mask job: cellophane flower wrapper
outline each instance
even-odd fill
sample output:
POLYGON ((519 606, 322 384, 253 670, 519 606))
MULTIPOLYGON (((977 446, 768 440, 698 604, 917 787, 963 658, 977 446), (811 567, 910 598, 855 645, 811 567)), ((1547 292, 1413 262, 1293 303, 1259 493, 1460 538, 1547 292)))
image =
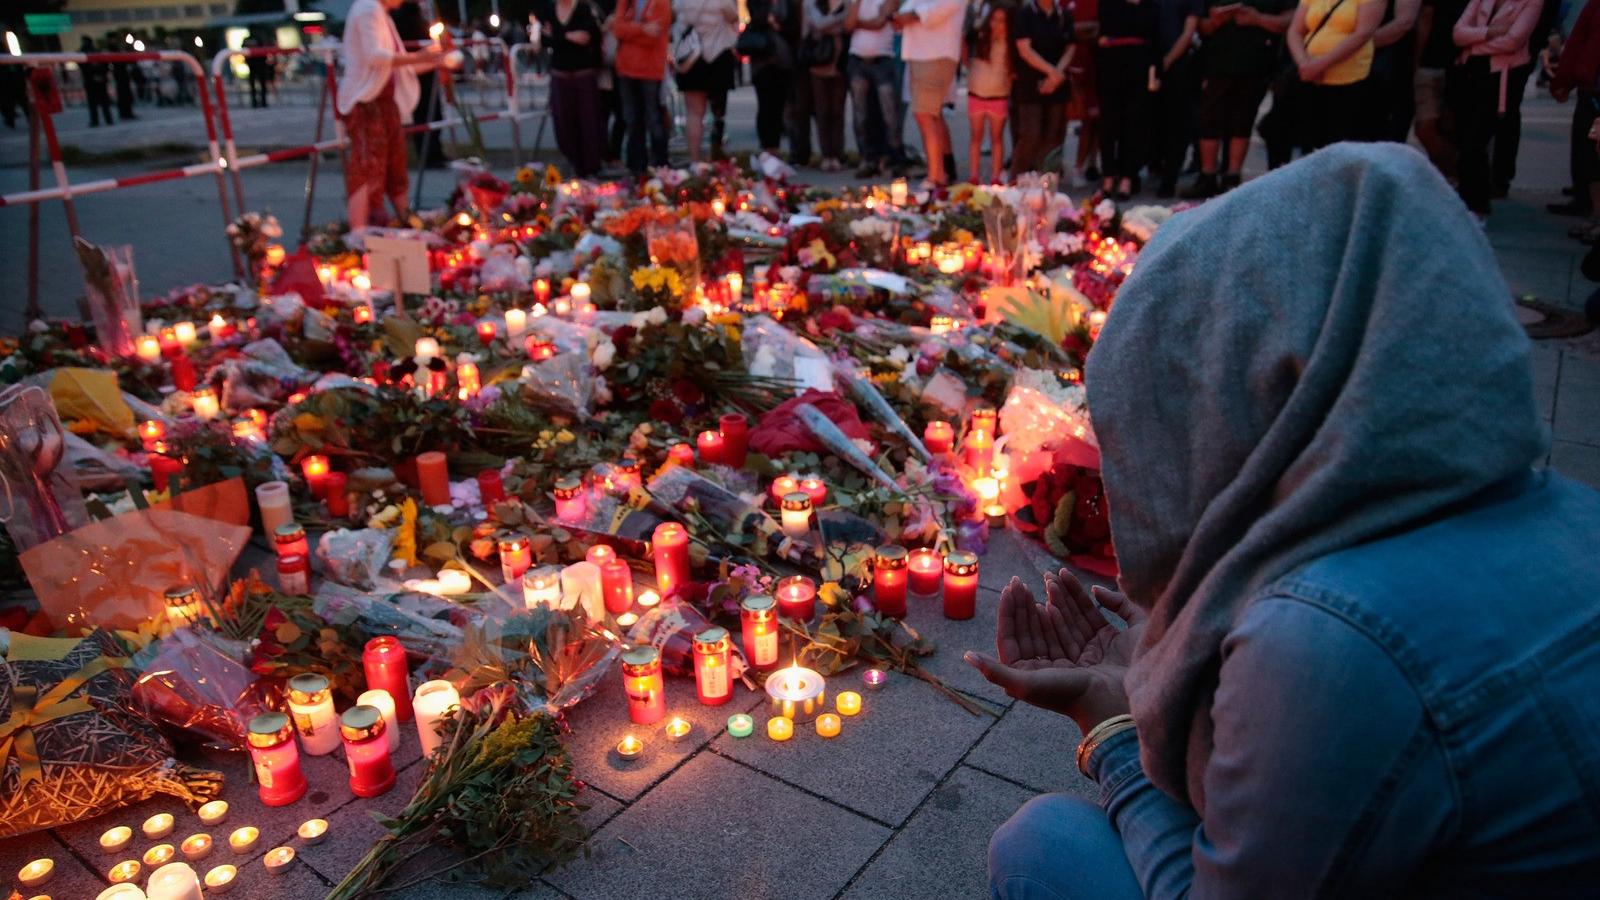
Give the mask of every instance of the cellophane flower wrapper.
POLYGON ((649 483, 649 491, 655 499, 674 509, 681 509, 687 500, 693 500, 698 512, 724 537, 734 536, 756 556, 774 555, 782 559, 787 540, 792 554, 798 554, 802 548, 799 543, 786 538, 778 521, 750 500, 686 467, 674 466, 658 473, 649 483))
POLYGON ((892 407, 869 379, 861 377, 853 360, 849 359, 840 360, 836 359, 833 368, 835 378, 864 409, 890 431, 901 438, 924 460, 931 460, 931 456, 920 439, 892 407))
POLYGON ((623 652, 616 633, 604 622, 591 619, 579 606, 569 610, 538 608, 499 609, 462 629, 461 639, 426 661, 417 671, 419 677, 443 678, 455 684, 464 696, 500 684, 511 683, 526 701, 525 708, 557 714, 575 705, 593 693, 604 681, 623 652))
POLYGON ((853 467, 872 478, 882 485, 891 489, 898 489, 898 484, 886 473, 828 417, 811 404, 801 404, 795 409, 801 421, 825 447, 853 467))
POLYGON ((0 668, 0 708, 8 712, 0 732, 0 839, 84 820, 157 795, 173 796, 194 806, 216 797, 222 789, 222 775, 179 765, 158 725, 138 712, 132 697, 134 675, 120 646, 105 631, 95 630, 78 642, 8 633, 0 668))
POLYGON ((529 403, 537 407, 580 417, 588 416, 594 397, 595 383, 587 355, 574 352, 562 352, 547 360, 531 362, 523 367, 520 379, 522 397, 529 403))
POLYGON ((1097 447, 1088 408, 1085 389, 1081 384, 1064 385, 1051 373, 1019 367, 1015 372, 1006 400, 999 408, 1000 423, 1009 453, 1031 453, 1048 446, 1058 445, 1070 438, 1097 447))
POLYGON ((318 373, 297 366, 278 342, 269 338, 251 343, 242 348, 239 356, 219 363, 207 376, 208 381, 221 381, 222 387, 220 397, 224 408, 235 411, 275 404, 291 393, 308 388, 318 380, 318 373))
POLYGON ((316 550, 316 556, 324 576, 337 583, 361 590, 372 590, 382 574, 391 554, 394 538, 394 530, 368 528, 359 530, 339 529, 323 533, 319 538, 316 550))
POLYGON ((746 319, 741 339, 741 350, 748 370, 752 376, 777 378, 794 381, 796 395, 809 387, 826 391, 832 388, 831 368, 827 355, 810 341, 766 316, 755 316, 746 319))
POLYGON ((218 748, 244 749, 246 721, 263 711, 252 689, 255 678, 246 666, 205 641, 193 628, 183 626, 160 641, 153 659, 146 663, 131 692, 138 709, 149 718, 199 736, 218 748))
POLYGON ((0 512, 13 544, 20 553, 39 546, 86 524, 89 518, 68 452, 67 434, 48 395, 38 387, 11 386, 0 392, 0 512))
POLYGON ((313 610, 325 620, 352 623, 368 635, 390 635, 398 638, 410 654, 431 657, 448 655, 451 648, 459 644, 465 629, 483 619, 485 611, 464 604, 454 603, 434 595, 406 590, 391 582, 381 583, 376 592, 371 593, 324 582, 317 589, 313 598, 313 610))
POLYGON ((86 296, 100 345, 109 353, 126 358, 133 357, 136 351, 135 340, 144 330, 138 295, 138 284, 131 246, 106 247, 94 245, 80 238, 74 238, 75 248, 84 270, 86 296))

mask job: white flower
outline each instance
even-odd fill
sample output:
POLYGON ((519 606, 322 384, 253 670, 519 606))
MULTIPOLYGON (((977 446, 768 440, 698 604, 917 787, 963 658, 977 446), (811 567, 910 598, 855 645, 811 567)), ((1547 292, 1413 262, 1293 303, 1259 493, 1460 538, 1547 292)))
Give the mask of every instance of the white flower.
POLYGON ((903 367, 910 359, 910 352, 906 346, 896 344, 889 353, 889 359, 898 365, 903 367))
POLYGON ((604 405, 610 402, 612 398, 612 393, 606 380, 602 377, 597 377, 594 383, 593 396, 597 405, 604 405))
POLYGON ((29 333, 37 334, 41 334, 49 331, 49 325, 44 321, 40 319, 35 319, 30 322, 28 326, 29 333))
POLYGON ((668 320, 667 312, 663 308, 658 306, 653 308, 646 313, 646 323, 654 325, 665 324, 668 320))
POLYGON ((616 349, 614 344, 608 339, 600 342, 595 348, 592 354, 591 362, 598 371, 603 371, 609 368, 615 357, 616 349))
POLYGON ((706 316, 705 310, 698 306, 694 306, 685 311, 682 316, 682 320, 685 325, 696 326, 700 324, 705 320, 706 316))
POLYGON ((1097 218, 1104 220, 1110 219, 1115 213, 1116 209, 1114 203, 1109 199, 1103 199, 1095 208, 1094 212, 1097 218))

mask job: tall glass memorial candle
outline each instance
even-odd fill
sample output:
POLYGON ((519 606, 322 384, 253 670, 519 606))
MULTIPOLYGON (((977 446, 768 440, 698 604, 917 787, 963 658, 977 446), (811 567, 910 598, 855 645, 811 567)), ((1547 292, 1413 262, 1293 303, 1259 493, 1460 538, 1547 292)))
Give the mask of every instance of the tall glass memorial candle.
POLYGON ((578 522, 586 516, 586 503, 581 479, 574 476, 567 476, 558 480, 553 487, 553 494, 557 519, 566 522, 578 522))
POLYGON ((936 420, 928 422, 924 430, 923 441, 926 448, 932 454, 944 454, 952 451, 954 443, 954 432, 953 427, 948 421, 936 420))
POLYGON ((944 568, 942 556, 937 550, 929 548, 919 548, 910 551, 908 564, 910 593, 920 596, 927 597, 938 593, 943 582, 944 568))
POLYGON ((387 690, 369 690, 358 695, 356 704, 376 708, 383 717, 386 748, 391 754, 398 750, 400 738, 399 725, 396 713, 395 702, 387 690))
POLYGON ((697 634, 694 639, 694 653, 697 696, 702 705, 714 706, 726 703, 732 696, 731 646, 728 631, 720 626, 712 626, 697 634))
POLYGON ((790 619, 807 623, 814 615, 817 586, 814 580, 806 576, 798 575, 781 579, 775 587, 775 595, 780 615, 790 619))
POLYGON ((973 410, 969 419, 969 429, 985 431, 992 437, 998 435, 998 418, 997 411, 991 407, 980 407, 973 410))
POLYGON ((514 533, 503 533, 496 538, 504 583, 515 585, 532 565, 531 541, 528 536, 514 533))
POLYGON ((783 496, 781 507, 781 526, 784 533, 791 538, 806 538, 810 533, 810 523, 812 511, 812 502, 809 496, 800 490, 783 496))
POLYGON ((425 760, 441 743, 443 739, 437 732, 437 725, 450 711, 459 707, 460 701, 459 691, 450 682, 442 680, 427 681, 419 686, 412 700, 412 704, 422 749, 422 755, 425 760))
POLYGON ((562 596, 560 578, 561 570, 554 566, 545 566, 525 572, 522 580, 524 600, 527 610, 540 608, 555 609, 559 607, 562 596))
POLYGON ((642 487, 642 476, 640 462, 632 457, 624 457, 617 462, 612 471, 612 486, 615 493, 625 497, 635 489, 642 487))
POLYGON ((417 455, 416 460, 416 468, 418 480, 424 503, 429 506, 442 506, 450 504, 448 465, 446 455, 438 451, 430 451, 417 455))
POLYGON ((277 528, 273 536, 274 550, 279 557, 296 554, 308 556, 310 552, 309 542, 304 527, 297 523, 291 522, 277 528))
POLYGON ((277 528, 293 521, 292 505, 288 484, 282 481, 270 481, 256 487, 255 494, 261 517, 263 532, 269 539, 275 535, 277 528))
POLYGON ((341 472, 330 472, 325 483, 325 490, 324 503, 330 516, 334 518, 347 518, 350 514, 350 503, 348 489, 348 476, 341 472))
POLYGON ((666 712, 663 677, 659 651, 652 647, 637 647, 626 652, 622 658, 622 673, 630 720, 636 724, 649 725, 662 719, 666 712))
POLYGON ((805 493, 811 501, 813 509, 819 509, 826 503, 828 492, 825 482, 819 478, 812 477, 801 479, 798 485, 799 491, 805 493))
POLYGON ((963 446, 966 465, 981 474, 988 473, 992 461, 994 450, 994 439, 992 433, 984 430, 972 430, 966 435, 963 446))
POLYGON ((293 730, 288 717, 280 712, 272 712, 253 717, 248 724, 247 740, 257 782, 259 798, 264 805, 271 807, 283 806, 297 801, 306 792, 307 784, 301 767, 293 730))
POLYGON ((498 469, 485 469, 477 474, 476 478, 479 484, 480 500, 483 505, 488 508, 507 499, 502 476, 498 469))
POLYGON ((364 647, 362 658, 367 687, 372 690, 382 690, 388 693, 393 700, 398 721, 409 722, 413 717, 409 679, 409 667, 405 649, 396 637, 384 635, 370 639, 364 647))
POLYGON ((379 709, 367 705, 356 705, 342 714, 340 731, 350 774, 349 787, 356 796, 366 798, 380 795, 393 788, 396 779, 386 735, 386 724, 379 709))
POLYGON ((673 522, 664 522, 653 530, 651 546, 659 591, 664 595, 669 594, 689 582, 690 568, 688 531, 683 525, 673 522))
POLYGON ((760 671, 777 665, 779 652, 779 633, 776 604, 771 596, 753 595, 746 598, 741 604, 741 620, 742 642, 745 656, 750 665, 760 671))
POLYGON ((317 756, 332 753, 339 745, 339 734, 329 680, 322 675, 307 673, 290 678, 288 685, 288 697, 290 712, 307 754, 317 756))
POLYGON ((619 615, 628 611, 633 606, 633 584, 632 571, 627 563, 614 557, 600 565, 601 587, 605 608, 612 615, 619 615))
POLYGON ((729 413, 721 416, 719 420, 719 432, 723 440, 722 457, 724 463, 736 469, 744 466, 747 453, 749 425, 747 417, 739 413, 729 413))
POLYGON ((876 548, 874 566, 874 605, 880 613, 896 618, 901 618, 905 616, 908 584, 907 551, 898 545, 886 545, 876 548))
POLYGON ((199 591, 194 586, 185 585, 170 588, 165 591, 165 611, 168 622, 174 628, 179 628, 199 621, 202 614, 202 603, 199 591))
POLYGON ((974 618, 979 576, 979 561, 976 554, 965 551, 953 551, 944 559, 943 610, 946 618, 957 620, 974 618))

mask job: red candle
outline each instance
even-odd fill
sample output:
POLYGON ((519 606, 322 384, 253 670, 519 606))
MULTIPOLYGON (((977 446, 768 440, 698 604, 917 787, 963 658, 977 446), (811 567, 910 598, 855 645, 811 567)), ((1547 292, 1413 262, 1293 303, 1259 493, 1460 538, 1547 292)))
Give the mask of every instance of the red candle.
POLYGON ((291 522, 279 526, 275 529, 273 537, 275 552, 280 557, 294 555, 308 556, 310 552, 308 539, 304 527, 297 523, 291 522))
POLYGON ((677 522, 665 522, 655 527, 652 537, 652 552, 659 590, 662 595, 668 595, 689 582, 690 569, 688 530, 677 522))
POLYGON ((787 474, 778 476, 772 483, 769 490, 769 495, 774 505, 781 505, 783 498, 789 494, 800 491, 799 479, 787 474))
POLYGON ((545 278, 539 278, 534 281, 533 289, 537 301, 541 303, 547 303, 551 293, 551 285, 549 280, 545 278))
POLYGON ((627 497, 634 489, 642 487, 642 477, 641 468, 638 460, 632 457, 624 457, 618 461, 611 471, 611 486, 613 491, 620 496, 627 497))
POLYGON ((928 423, 925 427, 923 440, 927 450, 932 454, 942 454, 951 452, 954 444, 954 432, 953 427, 948 421, 936 420, 928 423))
POLYGON ((665 716, 666 709, 663 679, 659 651, 652 647, 644 646, 629 650, 622 656, 622 670, 625 693, 628 699, 628 710, 631 722, 641 725, 653 724, 665 716))
POLYGON ((495 323, 491 321, 482 321, 476 327, 478 337, 481 343, 485 346, 490 345, 496 337, 497 327, 495 323))
POLYGON ((877 547, 874 568, 874 605, 880 613, 896 618, 905 617, 908 581, 907 570, 907 551, 896 544, 877 547))
POLYGON ((613 615, 619 615, 629 610, 633 604, 633 582, 631 570, 628 564, 613 554, 610 559, 600 564, 601 584, 602 595, 607 612, 613 615))
POLYGON ((378 796, 390 790, 396 782, 396 775, 391 761, 383 716, 375 706, 357 705, 346 711, 341 717, 341 734, 350 773, 349 784, 352 793, 363 798, 378 796))
POLYGON ((370 639, 363 648, 362 660, 368 689, 386 691, 395 702, 397 721, 408 722, 413 719, 408 664, 405 649, 396 637, 384 635, 370 639))
POLYGON ((725 442, 723 437, 719 432, 707 430, 700 432, 697 438, 697 445, 701 464, 707 466, 725 463, 725 442))
POLYGON ((585 560, 599 567, 603 568, 605 564, 616 559, 617 555, 615 549, 605 544, 597 544, 592 546, 586 551, 585 560))
POLYGON ((731 644, 727 630, 719 626, 711 626, 694 637, 694 650, 697 697, 703 705, 714 706, 726 703, 732 697, 731 644))
POLYGON ((587 513, 582 481, 574 476, 566 476, 555 483, 552 492, 554 496, 556 519, 566 522, 576 522, 582 520, 587 513))
POLYGON ((166 432, 164 423, 158 420, 151 419, 140 424, 139 432, 145 452, 153 452, 156 442, 163 440, 166 432))
POLYGON ((967 466, 980 473, 987 473, 992 462, 994 441, 991 431, 975 430, 967 434, 964 444, 965 459, 967 466))
POLYGON ((943 608, 946 618, 957 620, 974 618, 979 576, 979 563, 976 554, 965 551, 955 551, 947 555, 944 566, 944 589, 943 608))
POLYGON ((814 509, 820 508, 825 503, 828 493, 826 485, 820 478, 802 478, 797 486, 799 490, 808 495, 814 509))
POLYGON ((973 410, 969 419, 969 430, 984 431, 993 436, 998 434, 998 424, 997 411, 991 407, 980 407, 973 410))
MULTIPOLYGON (((465 401, 476 396, 481 391, 481 379, 480 372, 476 364, 471 362, 462 362, 456 369, 456 375, 458 387, 458 400, 465 401)), ((434 373, 438 375, 443 373, 434 373)))
POLYGON ((253 718, 249 721, 247 740, 258 785, 258 791, 261 802, 268 807, 284 806, 297 801, 306 792, 307 784, 300 763, 298 749, 288 717, 282 712, 270 712, 253 718))
POLYGON ((944 562, 939 551, 929 548, 918 548, 910 552, 908 565, 910 592, 919 596, 930 596, 939 592, 944 576, 944 562))
POLYGON ((672 464, 693 468, 695 461, 694 449, 687 442, 681 442, 673 445, 668 452, 668 459, 672 464))
POLYGON ((348 477, 345 473, 337 472, 330 472, 326 478, 324 486, 324 502, 330 516, 334 518, 347 518, 350 514, 350 502, 347 487, 348 477))
POLYGON ((747 661, 755 668, 764 670, 777 664, 779 652, 779 634, 776 605, 772 596, 752 595, 744 600, 741 605, 742 644, 747 661))
POLYGON ((192 362, 186 354, 180 352, 171 360, 171 370, 174 387, 179 391, 193 391, 197 383, 197 376, 195 368, 192 362))
POLYGON ((487 508, 507 499, 502 477, 498 469, 487 469, 478 473, 477 480, 479 485, 481 502, 487 508))
POLYGON ((370 322, 373 317, 373 308, 368 304, 364 303, 355 307, 352 312, 353 320, 356 324, 365 324, 370 322))
POLYGON ((738 413, 731 413, 720 416, 719 429, 723 441, 722 462, 734 468, 742 468, 745 463, 748 441, 748 420, 745 415, 738 413))
POLYGON ((503 581, 509 585, 518 583, 531 566, 532 560, 531 542, 527 536, 508 532, 498 536, 497 547, 501 564, 503 581))
POLYGON ((556 353, 555 344, 548 338, 540 334, 529 334, 524 341, 525 350, 529 358, 535 361, 543 361, 551 359, 556 353))
POLYGON ((814 615, 817 590, 816 582, 806 576, 791 576, 777 582, 775 592, 779 613, 784 617, 803 622, 809 621, 814 615))
POLYGON ((417 455, 416 462, 418 480, 424 503, 429 506, 450 505, 449 483, 447 458, 444 453, 437 451, 430 451, 417 455))
POLYGON ((315 454, 303 458, 301 462, 303 476, 313 497, 320 499, 324 496, 327 475, 330 471, 330 463, 327 455, 315 454))
POLYGON ((158 441, 153 444, 154 450, 149 459, 151 466, 155 490, 164 491, 168 489, 171 478, 181 475, 184 467, 182 460, 167 455, 167 448, 164 441, 158 441))

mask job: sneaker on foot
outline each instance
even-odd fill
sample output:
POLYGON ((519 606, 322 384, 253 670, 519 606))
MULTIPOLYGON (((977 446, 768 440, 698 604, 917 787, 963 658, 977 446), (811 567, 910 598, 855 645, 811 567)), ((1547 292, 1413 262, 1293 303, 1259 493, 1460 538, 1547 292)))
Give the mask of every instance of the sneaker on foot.
POLYGON ((1181 194, 1182 199, 1189 200, 1206 200, 1216 195, 1219 191, 1219 183, 1215 174, 1202 172, 1196 179, 1189 188, 1185 189, 1181 194))

